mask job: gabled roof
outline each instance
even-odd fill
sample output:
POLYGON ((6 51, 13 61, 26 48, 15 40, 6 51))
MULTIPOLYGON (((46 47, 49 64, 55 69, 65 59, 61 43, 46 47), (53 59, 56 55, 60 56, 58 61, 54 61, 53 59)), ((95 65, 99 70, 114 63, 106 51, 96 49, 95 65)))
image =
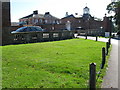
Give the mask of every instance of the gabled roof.
POLYGON ((33 14, 30 14, 30 15, 20 18, 21 19, 32 17, 33 17, 33 14))
POLYGON ((45 14, 31 14, 29 15, 21 18, 19 19, 31 18, 29 17, 40 18, 45 18, 46 15, 47 17, 47 15, 51 16, 53 18, 58 19, 60 19, 56 17, 51 15, 52 14, 46 14, 48 15, 45 14))
POLYGON ((42 14, 36 14, 38 15, 33 15, 34 18, 44 18, 44 15, 42 14))
POLYGON ((56 19, 60 19, 54 16, 49 13, 50 14, 45 14, 44 17, 49 17, 49 16, 56 19))
POLYGON ((75 18, 76 17, 72 14, 70 15, 69 15, 61 19, 69 18, 71 17, 75 18))

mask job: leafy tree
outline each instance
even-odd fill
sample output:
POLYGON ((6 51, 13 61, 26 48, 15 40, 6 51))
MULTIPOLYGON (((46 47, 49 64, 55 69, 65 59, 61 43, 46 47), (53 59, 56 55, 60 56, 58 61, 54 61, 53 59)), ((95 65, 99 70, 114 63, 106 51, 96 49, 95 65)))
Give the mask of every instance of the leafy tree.
POLYGON ((112 17, 114 17, 115 23, 118 27, 118 30, 120 30, 120 1, 116 2, 114 2, 110 3, 107 7, 108 13, 114 12, 116 14, 112 17))

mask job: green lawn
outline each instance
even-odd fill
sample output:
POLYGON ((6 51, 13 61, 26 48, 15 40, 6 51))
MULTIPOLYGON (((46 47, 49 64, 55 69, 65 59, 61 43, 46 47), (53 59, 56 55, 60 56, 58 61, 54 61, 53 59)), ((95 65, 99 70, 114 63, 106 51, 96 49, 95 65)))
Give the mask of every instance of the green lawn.
MULTIPOLYGON (((72 40, 68 40, 49 42, 38 43, 28 44, 14 45, 2 46, 2 84, 3 88, 88 88, 89 74, 89 64, 94 61, 97 65, 97 72, 99 71, 101 62, 101 55, 102 57, 101 51, 102 47, 106 47, 104 42, 98 42, 90 40, 78 39, 70 39, 72 40)), ((100 78, 97 83, 97 87, 100 87, 100 83, 102 82, 101 78, 100 78)), ((104 74, 100 75, 103 76, 103 75, 104 74)))

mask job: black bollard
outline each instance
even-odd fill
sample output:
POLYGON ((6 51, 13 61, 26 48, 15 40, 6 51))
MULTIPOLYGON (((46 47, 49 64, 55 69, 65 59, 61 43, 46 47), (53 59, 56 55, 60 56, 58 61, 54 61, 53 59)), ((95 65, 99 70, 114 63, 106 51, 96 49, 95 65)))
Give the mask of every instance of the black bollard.
POLYGON ((105 62, 106 58, 105 49, 103 46, 102 51, 102 60, 101 69, 105 68, 104 67, 105 62))
POLYGON ((89 86, 90 90, 95 90, 96 88, 96 64, 95 63, 91 63, 90 66, 90 75, 89 86))
POLYGON ((107 43, 106 41, 106 55, 108 55, 109 45, 108 41, 107 43))
POLYGON ((109 38, 108 43, 109 41, 109 47, 111 44, 111 38, 109 38))
POLYGON ((98 41, 98 37, 96 35, 96 41, 98 41))
POLYGON ((85 39, 87 39, 87 35, 85 35, 85 39))

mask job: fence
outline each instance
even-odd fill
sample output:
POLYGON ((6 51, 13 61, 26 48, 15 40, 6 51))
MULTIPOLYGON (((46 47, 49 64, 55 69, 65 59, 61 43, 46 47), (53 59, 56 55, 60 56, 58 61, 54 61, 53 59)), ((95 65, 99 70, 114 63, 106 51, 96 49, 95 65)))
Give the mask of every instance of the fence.
POLYGON ((40 42, 49 41, 55 41, 59 40, 70 39, 74 37, 74 32, 72 31, 52 31, 50 32, 27 32, 13 33, 11 35, 11 39, 13 44, 28 43, 40 42))

